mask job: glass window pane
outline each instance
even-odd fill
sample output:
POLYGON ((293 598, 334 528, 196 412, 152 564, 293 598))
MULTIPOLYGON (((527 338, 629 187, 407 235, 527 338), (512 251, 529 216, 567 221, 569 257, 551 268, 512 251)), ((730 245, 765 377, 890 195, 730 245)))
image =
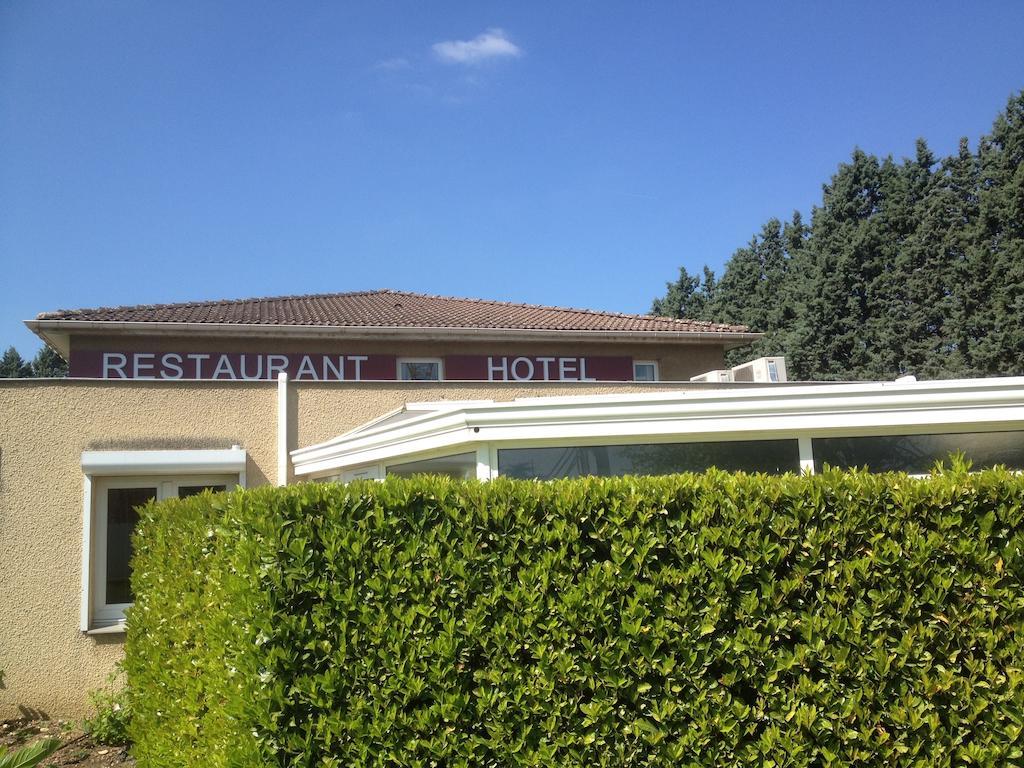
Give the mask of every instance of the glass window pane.
POLYGON ((386 470, 387 474, 403 477, 407 477, 423 473, 444 475, 458 479, 471 479, 476 477, 476 454, 471 452, 462 454, 411 462, 388 466, 386 470))
POLYGON ((179 486, 178 491, 178 497, 183 499, 200 494, 204 491, 208 490, 215 493, 226 491, 226 486, 222 484, 218 485, 206 485, 184 486, 179 486))
POLYGON ((874 472, 901 471, 913 474, 928 473, 937 461, 946 461, 952 453, 963 452, 977 470, 1001 464, 1011 469, 1024 469, 1024 432, 1012 432, 986 432, 855 437, 813 438, 812 445, 816 472, 826 464, 840 468, 846 468, 866 466, 874 472))
POLYGON ((400 368, 400 377, 402 380, 425 381, 434 381, 439 380, 440 366, 438 362, 426 361, 422 362, 402 362, 400 368))
POLYGON ((534 478, 542 480, 590 475, 603 476, 618 476, 628 474, 657 475, 691 471, 698 472, 714 467, 730 471, 762 472, 770 474, 799 471, 799 453, 797 440, 746 441, 541 448, 503 449, 498 451, 499 475, 525 479, 534 478))
POLYGON ((634 363, 634 381, 657 381, 655 364, 651 363, 634 363))
POLYGON ((133 601, 130 583, 131 570, 130 563, 133 552, 131 538, 139 518, 136 508, 143 505, 156 498, 157 488, 110 488, 107 494, 107 516, 105 604, 129 603, 133 601))

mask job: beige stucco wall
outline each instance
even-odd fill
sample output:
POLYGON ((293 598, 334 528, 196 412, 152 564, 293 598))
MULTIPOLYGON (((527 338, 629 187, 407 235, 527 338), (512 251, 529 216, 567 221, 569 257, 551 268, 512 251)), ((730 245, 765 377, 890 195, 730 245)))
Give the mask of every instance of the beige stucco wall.
MULTIPOLYGON (((90 380, 0 381, 0 669, 5 673, 0 688, 0 719, 30 710, 56 717, 77 717, 89 712, 88 692, 103 686, 122 650, 121 636, 86 636, 79 631, 81 572, 83 474, 80 467, 81 451, 93 449, 179 449, 244 447, 248 453, 247 479, 250 486, 276 481, 277 384, 254 382, 109 382, 90 380)), ((605 384, 368 383, 291 384, 289 406, 292 415, 291 448, 317 443, 340 434, 409 401, 486 398, 500 400, 531 396, 647 391, 670 388, 663 385, 605 384)))

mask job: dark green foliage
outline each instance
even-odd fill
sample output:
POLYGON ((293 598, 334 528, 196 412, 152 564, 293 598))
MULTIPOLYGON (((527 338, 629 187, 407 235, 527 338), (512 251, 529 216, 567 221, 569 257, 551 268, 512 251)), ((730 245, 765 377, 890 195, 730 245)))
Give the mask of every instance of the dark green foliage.
POLYGON ((66 377, 68 373, 68 364, 52 347, 44 344, 36 355, 31 364, 32 376, 38 378, 57 378, 66 377))
POLYGON ((61 745, 60 739, 52 738, 47 738, 30 745, 11 752, 0 746, 0 768, 33 768, 39 765, 43 759, 54 753, 61 745))
MULTIPOLYGON (((95 742, 104 745, 125 745, 130 743, 128 732, 131 720, 131 701, 128 691, 122 687, 95 691, 90 696, 95 708, 94 714, 83 722, 83 730, 90 735, 95 742)), ((111 683, 116 683, 112 678, 111 683)))
POLYGON ((24 360, 13 346, 9 346, 0 359, 0 378, 28 378, 32 376, 32 372, 31 365, 24 360))
POLYGON ((9 346, 0 359, 0 378, 55 378, 66 377, 68 373, 68 368, 67 364, 54 349, 44 344, 31 362, 24 360, 15 347, 9 346))
POLYGON ((705 265, 702 282, 700 277, 690 275, 685 268, 680 268, 680 276, 676 282, 666 284, 667 293, 664 298, 653 300, 652 313, 656 315, 691 318, 704 317, 708 312, 707 306, 713 299, 716 282, 713 272, 705 265))
POLYGON ((730 364, 759 355, 786 354, 791 372, 799 379, 884 379, 911 372, 921 378, 1024 374, 1024 92, 1012 98, 974 154, 963 139, 956 155, 938 161, 922 139, 917 145, 915 157, 898 163, 856 150, 823 188, 822 203, 814 208, 809 228, 797 217, 780 231, 779 221, 771 219, 748 245, 734 253, 711 292, 682 270, 681 277, 652 308, 653 313, 745 324, 767 335, 753 347, 730 353, 730 364))
POLYGON ((708 474, 535 483, 503 480, 484 484, 426 477, 345 486, 313 484, 174 500, 146 509, 138 534, 125 667, 135 708, 131 731, 140 768, 160 766, 937 766, 1021 764, 1024 712, 1024 478, 998 469, 971 475, 962 467, 930 478, 831 472, 812 477, 708 474))

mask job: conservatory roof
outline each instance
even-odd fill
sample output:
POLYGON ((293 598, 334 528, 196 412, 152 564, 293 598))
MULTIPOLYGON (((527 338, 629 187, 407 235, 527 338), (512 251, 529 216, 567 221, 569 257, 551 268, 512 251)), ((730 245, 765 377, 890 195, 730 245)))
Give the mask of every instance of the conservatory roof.
POLYGON ((314 477, 381 462, 407 461, 492 447, 689 441, 907 433, 942 430, 1018 429, 1024 427, 1024 376, 987 379, 816 384, 778 384, 707 390, 681 390, 650 393, 526 398, 499 403, 492 400, 411 403, 327 442, 290 452, 296 476, 314 477))

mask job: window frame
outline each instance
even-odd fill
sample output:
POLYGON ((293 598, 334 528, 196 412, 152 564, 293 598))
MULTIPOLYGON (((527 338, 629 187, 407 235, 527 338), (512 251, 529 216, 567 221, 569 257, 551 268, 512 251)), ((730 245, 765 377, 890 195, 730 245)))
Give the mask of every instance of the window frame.
POLYGON ((647 383, 660 381, 660 371, 658 361, 652 360, 633 360, 633 381, 636 382, 647 383), (652 367, 653 371, 653 379, 637 379, 637 367, 642 365, 648 365, 652 367))
POLYGON ((103 476, 95 480, 92 544, 92 566, 90 577, 91 629, 101 629, 125 623, 125 611, 133 602, 117 603, 106 602, 106 594, 108 567, 107 537, 109 521, 109 491, 123 489, 155 488, 155 502, 179 497, 181 487, 203 485, 224 485, 227 491, 238 484, 238 475, 231 473, 224 474, 103 476))
POLYGON ((225 485, 228 490, 246 486, 246 452, 237 445, 228 450, 137 451, 85 451, 82 455, 83 482, 81 595, 79 625, 80 631, 90 635, 122 633, 126 630, 124 610, 133 603, 106 603, 108 499, 107 491, 118 488, 155 488, 157 501, 177 496, 180 487, 200 485, 225 485))
POLYGON ((414 357, 399 357, 396 364, 397 368, 396 372, 397 380, 414 382, 419 381, 436 382, 445 381, 443 359, 439 357, 424 357, 420 358, 414 357), (427 363, 437 365, 438 378, 434 379, 422 379, 404 378, 402 375, 402 368, 403 364, 424 364, 427 363))

